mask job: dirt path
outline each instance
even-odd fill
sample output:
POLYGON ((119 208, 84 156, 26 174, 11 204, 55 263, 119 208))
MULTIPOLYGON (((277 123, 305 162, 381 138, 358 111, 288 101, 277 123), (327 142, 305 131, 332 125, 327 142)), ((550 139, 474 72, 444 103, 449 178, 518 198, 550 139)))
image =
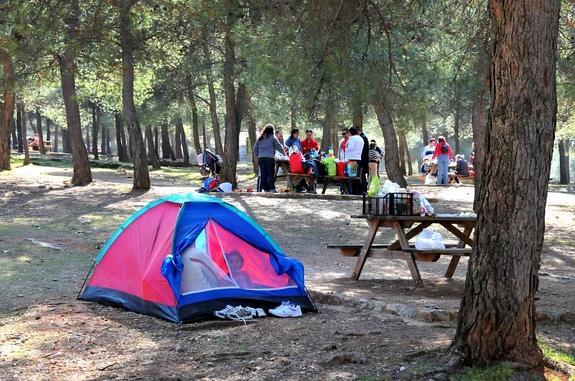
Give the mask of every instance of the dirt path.
MULTIPOLYGON (((125 379, 240 380, 247 379, 425 379, 424 373, 433 367, 434 363, 412 354, 447 347, 454 333, 454 321, 430 323, 404 318, 381 306, 401 305, 419 310, 450 310, 458 308, 467 264, 463 260, 453 281, 446 282, 442 277, 447 261, 420 265, 426 289, 413 288, 406 265, 401 261, 369 260, 359 283, 348 279, 355 259, 343 258, 335 251, 324 249, 327 243, 361 240, 365 232, 365 222, 350 220, 349 215, 360 209, 358 200, 286 199, 234 195, 224 198, 253 216, 290 255, 302 261, 306 268, 306 281, 319 302, 320 314, 309 314, 299 319, 262 319, 247 325, 234 322, 207 322, 179 327, 153 318, 91 303, 77 302, 75 297, 97 251, 124 219, 151 200, 170 193, 192 191, 199 185, 184 183, 171 173, 157 172, 152 174, 154 187, 150 192, 139 195, 128 194, 132 180, 121 171, 94 169, 95 183, 83 188, 64 187, 71 173, 70 169, 32 166, 0 174, 0 370, 2 380, 42 380, 63 379, 84 380, 125 379), (37 241, 53 244, 57 248, 41 247, 37 241)), ((538 309, 549 314, 539 328, 539 337, 557 348, 574 352, 575 327, 569 317, 575 317, 575 219, 575 194, 550 192, 538 309)), ((441 211, 470 210, 473 187, 435 188, 427 190, 428 196, 442 201, 434 205, 441 211)))

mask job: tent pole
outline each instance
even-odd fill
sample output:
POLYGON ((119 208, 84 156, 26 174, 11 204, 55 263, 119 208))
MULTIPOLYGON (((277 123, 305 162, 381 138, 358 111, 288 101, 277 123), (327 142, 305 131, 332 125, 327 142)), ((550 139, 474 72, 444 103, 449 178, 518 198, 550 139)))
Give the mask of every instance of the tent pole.
POLYGON ((85 284, 93 269, 96 263, 95 261, 94 261, 89 271, 84 279, 84 280, 78 294, 76 299, 78 300, 79 299, 82 292, 84 288, 85 284))

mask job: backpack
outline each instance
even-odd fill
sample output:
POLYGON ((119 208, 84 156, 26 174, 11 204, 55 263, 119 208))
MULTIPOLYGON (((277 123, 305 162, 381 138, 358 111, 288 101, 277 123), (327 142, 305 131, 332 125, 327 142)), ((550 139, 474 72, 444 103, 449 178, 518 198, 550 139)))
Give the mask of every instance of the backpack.
POLYGON ((449 149, 448 150, 448 145, 445 143, 444 143, 441 148, 441 153, 448 153, 449 149))

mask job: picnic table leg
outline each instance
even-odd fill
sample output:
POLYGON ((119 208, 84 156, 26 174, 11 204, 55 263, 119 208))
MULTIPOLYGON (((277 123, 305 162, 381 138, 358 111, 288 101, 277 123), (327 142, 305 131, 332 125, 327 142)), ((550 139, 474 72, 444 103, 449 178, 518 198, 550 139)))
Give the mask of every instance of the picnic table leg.
MULTIPOLYGON (((447 269, 445 275, 446 278, 451 279, 457 267, 461 257, 459 256, 453 256, 447 269)), ((472 224, 466 224, 463 234, 468 237, 469 237, 472 231, 473 231, 474 225, 472 224)), ((463 240, 460 240, 457 247, 460 248, 464 248, 466 244, 463 240)))
MULTIPOLYGON (((405 252, 405 258, 409 269, 413 279, 417 287, 424 287, 422 279, 415 260, 415 256, 413 253, 405 252)), ((404 230, 399 221, 394 221, 393 226, 402 249, 409 249, 409 243, 408 239, 405 234, 404 230)))
POLYGON ((352 275, 352 279, 358 280, 361 273, 366 260, 368 254, 370 250, 376 235, 379 227, 379 222, 378 218, 373 220, 368 220, 369 228, 369 232, 366 240, 362 248, 354 269, 352 275))

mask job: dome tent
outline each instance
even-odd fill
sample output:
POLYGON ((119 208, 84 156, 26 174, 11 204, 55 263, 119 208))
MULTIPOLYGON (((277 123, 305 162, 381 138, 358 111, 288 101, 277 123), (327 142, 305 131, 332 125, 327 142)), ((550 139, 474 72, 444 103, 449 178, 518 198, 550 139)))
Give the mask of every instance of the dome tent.
POLYGON ((179 323, 200 320, 213 316, 213 312, 231 304, 265 308, 275 306, 285 300, 300 305, 303 310, 316 311, 305 287, 303 266, 299 261, 287 257, 281 249, 254 220, 233 206, 213 196, 199 194, 169 195, 152 202, 127 219, 107 242, 95 260, 94 266, 80 294, 80 299, 115 306, 179 323))

